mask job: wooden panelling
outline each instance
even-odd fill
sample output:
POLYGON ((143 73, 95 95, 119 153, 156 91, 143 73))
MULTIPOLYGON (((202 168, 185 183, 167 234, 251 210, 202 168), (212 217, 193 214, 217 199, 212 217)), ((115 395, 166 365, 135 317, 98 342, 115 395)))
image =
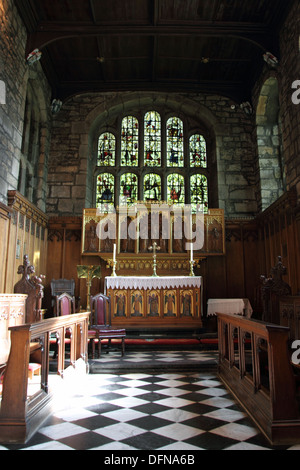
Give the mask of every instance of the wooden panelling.
POLYGON ((17 191, 8 191, 8 206, 1 205, 0 212, 0 234, 1 238, 0 245, 0 254, 3 268, 0 277, 0 292, 5 293, 14 293, 14 286, 20 279, 18 272, 18 268, 23 262, 24 254, 28 255, 29 260, 34 267, 37 275, 45 274, 46 270, 47 256, 47 218, 45 214, 32 204, 17 191))
MULTIPOLYGON (((200 267, 195 268, 195 275, 203 277, 203 310, 205 314, 208 298, 248 298, 258 319, 262 312, 260 275, 269 276, 271 269, 276 263, 278 256, 282 256, 282 262, 287 268, 286 282, 291 285, 294 296, 300 289, 300 211, 296 212, 294 193, 286 193, 283 197, 256 219, 236 219, 226 220, 225 226, 226 230, 225 255, 209 256, 205 259, 201 260, 200 267)), ((111 270, 103 260, 96 253, 94 256, 81 254, 81 242, 82 218, 58 217, 49 219, 48 261, 47 265, 46 292, 52 278, 61 278, 74 279, 76 284, 75 295, 81 298, 81 306, 86 307, 86 281, 77 277, 77 265, 101 265, 101 280, 94 279, 91 288, 91 295, 104 291, 104 277, 111 275, 111 270)), ((127 275, 137 275, 137 271, 133 271, 127 275)))
POLYGON ((48 313, 51 313, 51 299, 50 284, 52 279, 75 279, 75 296, 80 298, 80 282, 77 275, 77 265, 81 265, 81 231, 82 219, 74 217, 54 217, 49 219, 48 232, 48 258, 46 275, 45 288, 44 308, 48 309, 48 313))
POLYGON ((6 276, 7 255, 7 251, 9 235, 10 220, 11 216, 11 211, 8 207, 1 203, 0 204, 0 267, 1 265, 0 274, 0 292, 5 292, 6 276))
POLYGON ((297 201, 296 191, 289 191, 265 211, 258 217, 258 222, 262 251, 261 256, 262 270, 261 274, 269 276, 272 268, 276 263, 278 256, 281 256, 283 265, 287 268, 287 272, 285 280, 291 287, 293 296, 300 292, 300 280, 299 276, 300 262, 299 248, 300 234, 300 215, 296 205, 297 201))

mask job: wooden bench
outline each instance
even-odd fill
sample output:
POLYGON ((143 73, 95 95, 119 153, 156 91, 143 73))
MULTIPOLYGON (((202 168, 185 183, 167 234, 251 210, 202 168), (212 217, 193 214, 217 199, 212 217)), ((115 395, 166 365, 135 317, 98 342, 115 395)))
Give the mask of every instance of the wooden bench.
POLYGON ((4 375, 0 416, 0 443, 26 443, 43 423, 51 411, 53 399, 56 393, 61 392, 61 386, 55 387, 49 378, 49 347, 51 334, 56 334, 59 338, 57 361, 57 374, 53 374, 54 378, 58 375, 59 382, 77 373, 86 374, 88 369, 88 354, 87 349, 89 312, 75 314, 9 328, 11 335, 11 348, 4 375), (33 350, 41 354, 40 371, 40 388, 32 396, 28 393, 30 366, 33 350), (72 332, 69 339, 70 343, 70 359, 66 362, 65 349, 65 338, 67 330, 72 332))
POLYGON ((234 315, 218 313, 218 324, 219 358, 218 373, 221 380, 238 401, 272 445, 292 445, 300 441, 300 419, 294 372, 291 362, 291 353, 288 348, 289 329, 278 325, 257 321, 234 315))

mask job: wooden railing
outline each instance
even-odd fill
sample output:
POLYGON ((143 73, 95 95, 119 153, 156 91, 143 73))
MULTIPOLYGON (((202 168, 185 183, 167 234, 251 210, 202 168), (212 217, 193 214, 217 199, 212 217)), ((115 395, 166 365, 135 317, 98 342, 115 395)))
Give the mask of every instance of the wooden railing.
POLYGON ((0 443, 24 443, 28 441, 49 415, 55 393, 55 386, 51 387, 51 376, 59 377, 59 382, 76 372, 87 373, 88 367, 88 330, 89 312, 49 319, 36 323, 22 325, 10 328, 11 336, 11 349, 4 377, 0 416, 0 443), (39 352, 41 369, 40 387, 33 395, 29 396, 28 383, 29 367, 32 350, 39 352), (49 354, 51 337, 56 337, 57 354, 54 362, 57 369, 57 374, 49 374, 49 365, 50 359, 49 354), (67 359, 65 344, 68 336, 69 350, 67 359))
POLYGON ((248 319, 237 315, 230 315, 218 313, 219 363, 218 370, 219 376, 225 385, 239 402, 268 440, 274 445, 289 445, 300 441, 300 426, 299 407, 297 402, 295 376, 291 362, 291 355, 288 348, 289 329, 281 326, 248 319))

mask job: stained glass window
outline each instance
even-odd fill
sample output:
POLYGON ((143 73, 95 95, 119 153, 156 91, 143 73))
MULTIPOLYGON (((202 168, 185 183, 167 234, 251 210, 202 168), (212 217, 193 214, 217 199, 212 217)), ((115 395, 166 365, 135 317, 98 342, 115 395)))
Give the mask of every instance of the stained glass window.
POLYGON ((152 173, 145 175, 144 180, 144 199, 147 201, 160 201, 161 199, 161 178, 159 175, 152 173))
POLYGON ((138 176, 133 173, 126 173, 122 175, 121 174, 120 183, 120 198, 122 203, 125 203, 130 204, 136 202, 138 199, 138 176))
POLYGON ((185 185, 184 178, 182 175, 174 173, 167 176, 167 197, 168 203, 178 203, 183 204, 185 201, 185 185))
POLYGON ((161 167, 161 119, 159 114, 154 111, 150 111, 145 114, 144 123, 144 162, 145 166, 150 167, 161 167))
POLYGON ((190 182, 191 200, 192 211, 194 212, 199 211, 207 213, 208 209, 208 190, 207 179, 205 175, 198 174, 191 176, 190 182))
POLYGON ((121 166, 138 166, 138 156, 139 128, 138 121, 135 117, 131 116, 127 116, 122 120, 121 141, 121 166))
POLYGON ((182 120, 176 117, 173 117, 167 120, 167 167, 184 167, 184 159, 183 136, 183 124, 182 120))
POLYGON ((177 116, 173 115, 165 120, 164 116, 153 110, 145 113, 141 119, 130 114, 122 118, 118 141, 114 131, 101 133, 98 141, 97 170, 105 173, 98 173, 96 200, 97 206, 102 205, 109 207, 117 204, 121 198, 121 203, 132 204, 141 199, 151 202, 167 199, 168 203, 192 203, 193 212, 200 210, 208 212, 208 183, 206 171, 209 167, 207 159, 207 147, 205 137, 198 132, 191 135, 183 120, 177 116), (113 167, 116 171, 123 167, 125 173, 117 181, 109 168, 113 167), (146 170, 139 185, 138 177, 134 172, 142 170, 139 166, 143 166, 146 170), (190 169, 195 174, 190 177, 190 169), (172 170, 176 173, 167 175, 172 170), (167 174, 163 172, 168 168, 167 174), (104 167, 100 171, 99 167, 104 167))
POLYGON ((113 175, 109 173, 103 173, 98 175, 97 180, 97 194, 96 196, 97 208, 102 208, 104 209, 109 206, 114 204, 114 199, 115 180, 113 175))
POLYGON ((115 157, 116 141, 115 136, 111 133, 107 132, 100 135, 98 143, 98 152, 97 165, 100 166, 115 166, 115 157))
POLYGON ((203 136, 199 134, 195 134, 190 137, 189 145, 190 163, 191 168, 192 167, 198 167, 207 168, 206 142, 203 136))

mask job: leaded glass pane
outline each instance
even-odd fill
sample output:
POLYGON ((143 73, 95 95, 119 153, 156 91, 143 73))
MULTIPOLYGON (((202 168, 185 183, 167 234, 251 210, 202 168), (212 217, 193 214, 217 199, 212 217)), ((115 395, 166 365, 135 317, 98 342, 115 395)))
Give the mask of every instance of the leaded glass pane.
POLYGON ((121 143, 121 166, 138 166, 138 150, 139 128, 138 121, 135 117, 131 116, 127 116, 122 120, 121 143))
POLYGON ((206 142, 203 136, 199 134, 195 134, 190 137, 189 145, 190 163, 191 168, 192 167, 198 167, 207 168, 207 159, 206 146, 206 142))
POLYGON ((207 179, 205 175, 198 174, 191 176, 190 180, 191 200, 192 212, 200 211, 207 213, 208 211, 208 190, 207 179))
POLYGON ((110 206, 114 206, 114 199, 115 179, 113 175, 109 173, 103 173, 98 175, 97 180, 97 185, 96 204, 97 208, 101 208, 104 210, 108 210, 110 206))
POLYGON ((116 141, 115 136, 111 133, 107 132, 100 135, 98 143, 98 151, 97 166, 115 166, 115 157, 116 141))
POLYGON ((154 111, 150 111, 145 114, 144 123, 144 162, 145 166, 150 167, 161 167, 161 122, 160 115, 154 111))
POLYGON ((160 201, 161 199, 161 178, 160 176, 156 174, 151 173, 144 176, 144 199, 147 201, 160 201))
POLYGON ((184 204, 185 202, 185 189, 184 178, 182 175, 173 173, 175 174, 170 174, 167 179, 167 197, 168 203, 175 203, 184 204))
POLYGON ((183 123, 180 118, 174 117, 167 120, 167 167, 184 167, 184 159, 183 136, 183 123))
POLYGON ((130 204, 136 202, 138 199, 138 177, 133 173, 126 173, 121 176, 120 181, 120 198, 122 203, 125 203, 130 204))

